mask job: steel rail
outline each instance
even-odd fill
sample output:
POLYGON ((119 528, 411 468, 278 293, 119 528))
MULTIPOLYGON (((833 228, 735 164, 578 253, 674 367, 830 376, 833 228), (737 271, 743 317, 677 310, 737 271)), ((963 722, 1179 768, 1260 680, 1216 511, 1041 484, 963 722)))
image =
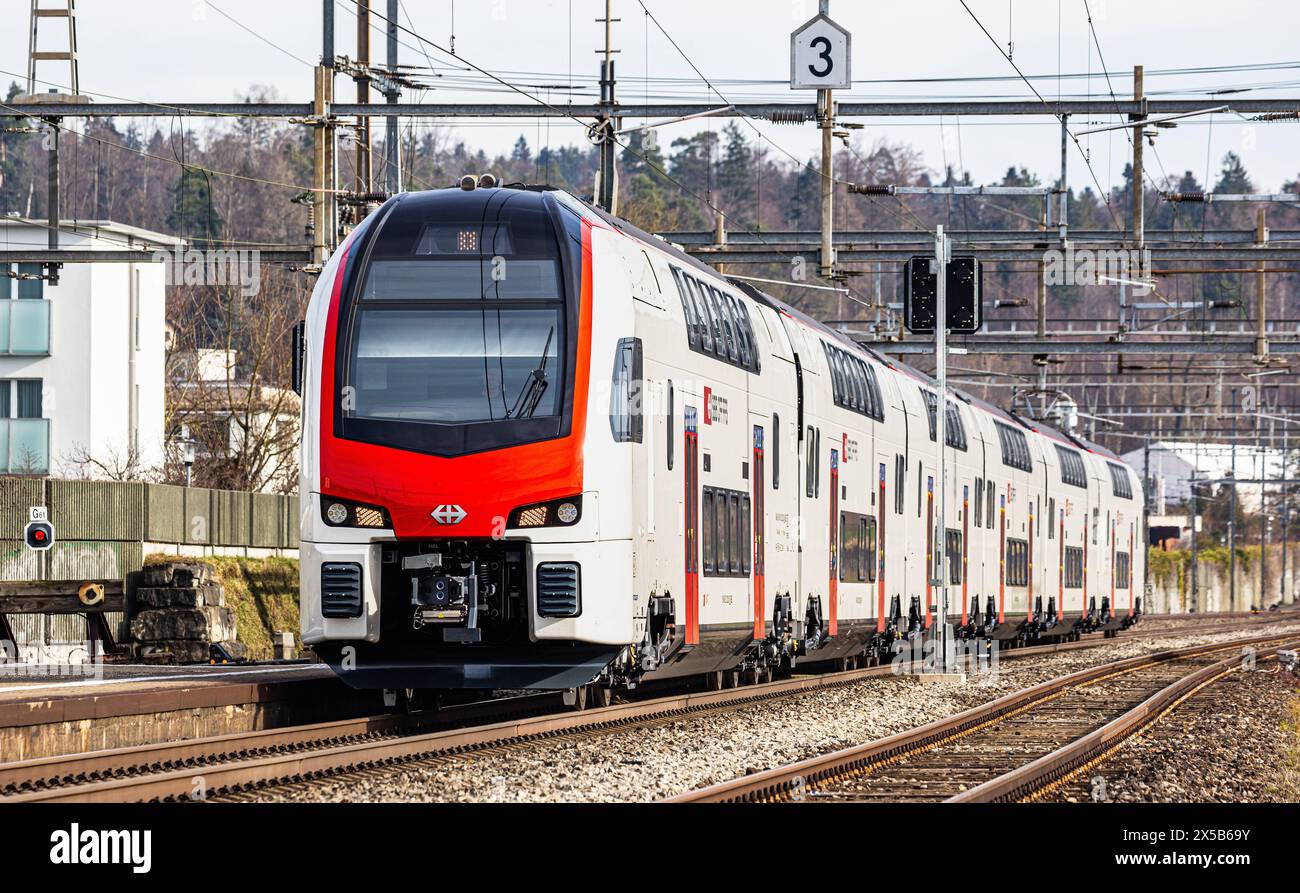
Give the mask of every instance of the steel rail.
POLYGON ((677 795, 665 802, 772 802, 788 800, 824 782, 897 761, 907 756, 962 737, 1055 699, 1066 690, 1111 676, 1130 672, 1170 661, 1230 648, 1286 641, 1295 633, 1261 636, 1158 652, 1103 664, 1048 680, 947 717, 877 740, 677 795))
MULTIPOLYGON (((715 692, 678 694, 578 712, 529 714, 554 694, 464 704, 432 715, 401 716, 391 714, 284 728, 34 759, 0 765, 0 802, 102 802, 189 798, 199 777, 207 791, 237 790, 305 777, 329 775, 376 765, 450 753, 481 750, 569 733, 610 729, 713 709, 724 709, 894 674, 911 666, 885 665, 823 673, 715 692), (498 720, 485 724, 419 733, 421 723, 443 725, 483 718, 498 720), (502 721, 502 712, 515 716, 502 721)), ((1087 639, 1010 649, 999 659, 1017 659, 1097 647, 1114 641, 1092 633, 1087 639)), ((1194 634, 1199 623, 1170 627, 1151 638, 1194 634)), ((1227 632, 1261 625, 1261 620, 1214 627, 1206 632, 1227 632)))
MULTIPOLYGON (((1187 674, 1101 727, 1038 759, 950 798, 946 802, 1020 802, 1040 798, 1110 756, 1132 736, 1156 722, 1187 699, 1240 667, 1241 657, 1230 657, 1187 674)), ((1276 660, 1275 652, 1258 656, 1258 660, 1276 660)), ((1282 647, 1300 647, 1300 641, 1292 640, 1282 647)))

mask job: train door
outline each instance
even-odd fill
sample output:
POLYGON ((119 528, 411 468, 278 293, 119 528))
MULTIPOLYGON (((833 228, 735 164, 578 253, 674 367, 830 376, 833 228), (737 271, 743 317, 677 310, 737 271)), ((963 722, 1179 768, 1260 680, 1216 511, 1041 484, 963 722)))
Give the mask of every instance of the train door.
POLYGON ((698 445, 697 408, 688 404, 684 409, 684 440, 682 457, 684 473, 684 515, 685 583, 684 606, 685 643, 690 646, 699 644, 700 589, 699 584, 699 499, 700 495, 698 445))
POLYGON ((751 494, 753 524, 752 539, 753 556, 752 571, 753 636, 756 640, 766 638, 767 612, 765 601, 766 505, 765 428, 756 423, 752 427, 751 494))

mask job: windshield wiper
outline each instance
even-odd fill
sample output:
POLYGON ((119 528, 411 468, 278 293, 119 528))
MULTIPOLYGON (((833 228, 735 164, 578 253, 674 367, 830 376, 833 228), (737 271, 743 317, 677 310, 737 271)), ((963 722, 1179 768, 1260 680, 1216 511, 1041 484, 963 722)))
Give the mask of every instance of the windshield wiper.
POLYGON ((549 385, 546 375, 546 368, 549 357, 549 346, 556 330, 553 325, 549 331, 537 366, 530 373, 508 416, 510 418, 531 418, 549 385))

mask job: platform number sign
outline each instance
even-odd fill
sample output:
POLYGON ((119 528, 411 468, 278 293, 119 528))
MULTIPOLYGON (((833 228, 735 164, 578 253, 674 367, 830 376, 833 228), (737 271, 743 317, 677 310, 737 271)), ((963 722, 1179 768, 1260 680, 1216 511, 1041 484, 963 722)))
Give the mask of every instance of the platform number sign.
POLYGON ((851 87, 851 37, 849 32, 824 15, 818 15, 794 31, 791 36, 791 76, 790 85, 792 89, 847 89, 851 87))

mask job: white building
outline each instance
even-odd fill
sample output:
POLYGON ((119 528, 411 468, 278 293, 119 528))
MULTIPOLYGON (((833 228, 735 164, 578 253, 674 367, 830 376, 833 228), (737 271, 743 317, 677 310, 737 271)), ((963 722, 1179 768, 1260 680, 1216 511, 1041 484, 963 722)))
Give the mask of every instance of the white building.
POLYGON ((1149 461, 1149 477, 1153 483, 1153 513, 1164 514, 1165 505, 1182 505, 1189 499, 1192 477, 1202 484, 1202 494, 1217 493, 1226 480, 1234 477, 1238 482, 1237 493, 1241 511, 1256 512, 1260 505, 1262 488, 1269 488, 1271 506, 1280 485, 1261 484, 1257 481, 1280 481, 1283 477, 1283 451, 1244 443, 1237 444, 1234 470, 1232 444, 1158 441, 1151 443, 1148 461, 1141 447, 1122 456, 1141 476, 1145 462, 1149 461))
MULTIPOLYGON (((56 287, 39 278, 13 278, 9 273, 35 277, 42 272, 40 264, 0 265, 0 473, 104 477, 106 469, 134 468, 138 472, 161 466, 164 446, 165 324, 164 265, 159 263, 77 262, 63 265, 56 287)), ((173 237, 107 221, 64 222, 61 226, 60 250, 175 250, 184 243, 173 237)), ((0 250, 46 249, 47 224, 15 217, 0 217, 0 250)))

